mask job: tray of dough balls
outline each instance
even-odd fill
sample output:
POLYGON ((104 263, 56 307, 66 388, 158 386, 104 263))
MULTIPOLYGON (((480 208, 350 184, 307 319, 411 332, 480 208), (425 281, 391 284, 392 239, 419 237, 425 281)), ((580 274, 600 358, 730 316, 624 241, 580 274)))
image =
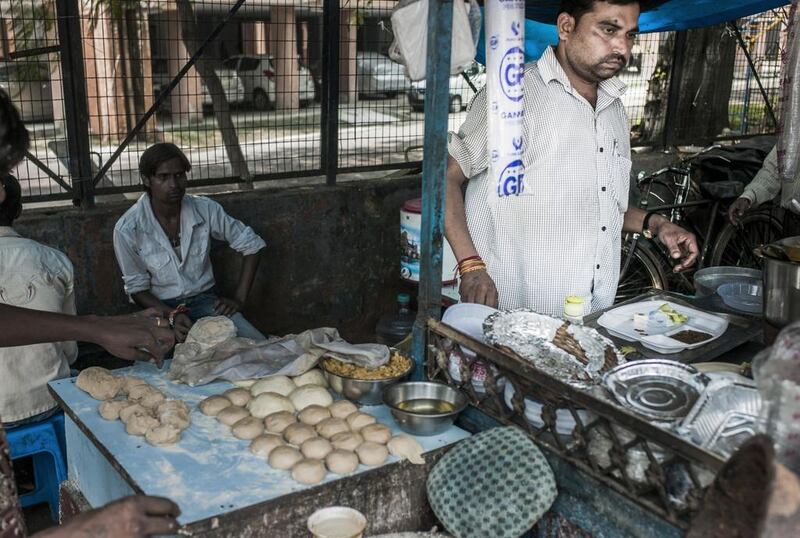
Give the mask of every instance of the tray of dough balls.
POLYGON ((454 426, 437 436, 415 437, 401 431, 385 405, 361 407, 347 400, 335 400, 320 370, 313 369, 298 377, 275 376, 233 383, 220 382, 194 387, 170 382, 153 364, 139 363, 130 368, 110 371, 99 368, 84 369, 78 377, 50 382, 51 389, 73 420, 122 467, 133 482, 147 494, 169 497, 183 510, 179 520, 183 525, 216 516, 403 459, 424 464, 425 453, 464 439, 470 434, 454 426))

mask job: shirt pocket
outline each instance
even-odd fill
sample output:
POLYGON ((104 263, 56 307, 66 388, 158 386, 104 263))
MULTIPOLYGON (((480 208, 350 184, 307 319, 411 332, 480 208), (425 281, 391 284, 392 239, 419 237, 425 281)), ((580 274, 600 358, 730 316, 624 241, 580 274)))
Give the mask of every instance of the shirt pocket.
POLYGON ((630 178, 630 174, 632 167, 632 161, 622 155, 616 154, 612 156, 610 167, 610 172, 609 191, 612 198, 615 202, 620 213, 625 213, 628 207, 630 178))
POLYGON ((185 268, 190 277, 195 278, 200 278, 204 273, 209 255, 209 237, 206 231, 198 228, 193 236, 193 239, 189 249, 187 259, 185 264, 185 268))
POLYGON ((142 252, 142 257, 144 261, 151 278, 151 282, 156 285, 168 285, 172 283, 170 277, 170 255, 159 247, 142 252))

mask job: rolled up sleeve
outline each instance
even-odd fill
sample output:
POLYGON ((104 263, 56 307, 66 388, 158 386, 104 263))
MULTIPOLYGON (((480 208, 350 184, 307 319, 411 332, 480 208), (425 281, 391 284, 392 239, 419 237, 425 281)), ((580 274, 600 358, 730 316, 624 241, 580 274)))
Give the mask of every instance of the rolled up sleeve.
POLYGON ((250 227, 238 220, 232 217, 225 212, 221 205, 213 201, 210 201, 211 205, 210 209, 211 217, 211 234, 213 238, 226 241, 232 249, 245 256, 254 254, 258 252, 266 246, 265 241, 250 227))
POLYGON ((115 228, 113 236, 113 240, 115 255, 122 274, 123 283, 125 292, 130 295, 151 289, 151 280, 150 275, 140 257, 136 252, 133 246, 134 242, 128 233, 120 229, 115 228))
POLYGON ((475 97, 470 107, 466 119, 458 131, 449 133, 448 151, 450 155, 459 165, 467 178, 473 177, 486 170, 488 166, 488 135, 487 112, 486 90, 482 89, 475 97))

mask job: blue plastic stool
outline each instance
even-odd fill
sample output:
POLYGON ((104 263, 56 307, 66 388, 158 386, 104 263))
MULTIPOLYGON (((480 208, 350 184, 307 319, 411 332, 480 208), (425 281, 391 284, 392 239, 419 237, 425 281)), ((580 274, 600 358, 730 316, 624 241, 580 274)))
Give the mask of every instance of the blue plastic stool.
POLYGON ((66 453, 64 434, 64 412, 60 412, 40 422, 15 427, 6 431, 12 461, 28 456, 32 456, 33 460, 35 491, 19 496, 23 508, 44 502, 48 503, 54 521, 59 521, 59 487, 62 481, 67 479, 66 453))

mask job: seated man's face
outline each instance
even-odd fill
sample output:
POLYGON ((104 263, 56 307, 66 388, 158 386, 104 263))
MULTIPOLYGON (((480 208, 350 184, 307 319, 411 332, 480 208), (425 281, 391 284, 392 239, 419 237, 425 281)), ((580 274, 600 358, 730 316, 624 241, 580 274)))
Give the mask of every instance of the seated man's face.
POLYGON ((185 193, 188 181, 186 171, 184 165, 180 159, 176 158, 165 162, 158 167, 155 173, 149 177, 144 177, 144 183, 150 190, 150 195, 153 200, 167 204, 174 204, 181 201, 185 193))

